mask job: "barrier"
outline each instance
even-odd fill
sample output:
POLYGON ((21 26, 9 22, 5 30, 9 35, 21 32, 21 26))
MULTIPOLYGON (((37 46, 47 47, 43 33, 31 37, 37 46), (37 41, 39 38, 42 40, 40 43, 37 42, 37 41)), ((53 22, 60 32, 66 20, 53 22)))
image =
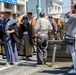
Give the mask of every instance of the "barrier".
POLYGON ((54 65, 56 56, 56 51, 59 50, 61 51, 60 55, 59 52, 57 56, 60 57, 62 55, 63 55, 64 58, 69 57, 71 57, 70 54, 66 54, 66 44, 62 41, 64 40, 47 40, 49 41, 48 52, 48 57, 50 55, 51 56, 52 56, 52 65, 54 65), (64 50, 65 54, 62 54, 63 52, 64 50), (52 54, 52 55, 51 55, 51 51, 53 51, 52 54))

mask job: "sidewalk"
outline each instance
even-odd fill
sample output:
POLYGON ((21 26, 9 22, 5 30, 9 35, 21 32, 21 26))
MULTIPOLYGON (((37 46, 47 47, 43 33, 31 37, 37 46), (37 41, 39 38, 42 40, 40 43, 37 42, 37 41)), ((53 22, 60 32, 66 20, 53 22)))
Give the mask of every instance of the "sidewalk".
MULTIPOLYGON (((36 56, 34 56, 30 59, 32 60, 28 60, 26 61, 24 57, 24 60, 20 60, 16 65, 9 67, 5 67, 5 63, 6 59, 4 59, 0 60, 0 75, 69 75, 67 73, 69 69, 70 71, 71 65, 72 67, 72 62, 56 62, 54 66, 52 67, 50 67, 51 62, 50 64, 49 62, 47 66, 44 65, 40 66, 36 65, 37 61, 36 63, 36 56)), ((73 75, 73 74, 72 73, 72 75, 73 75)))

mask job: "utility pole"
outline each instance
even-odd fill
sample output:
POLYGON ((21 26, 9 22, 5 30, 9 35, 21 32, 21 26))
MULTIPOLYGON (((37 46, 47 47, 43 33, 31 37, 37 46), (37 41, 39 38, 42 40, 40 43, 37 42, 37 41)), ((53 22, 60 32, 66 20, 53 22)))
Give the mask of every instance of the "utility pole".
POLYGON ((37 3, 38 6, 37 9, 37 18, 39 18, 39 15, 41 11, 41 0, 37 0, 38 5, 37 3))

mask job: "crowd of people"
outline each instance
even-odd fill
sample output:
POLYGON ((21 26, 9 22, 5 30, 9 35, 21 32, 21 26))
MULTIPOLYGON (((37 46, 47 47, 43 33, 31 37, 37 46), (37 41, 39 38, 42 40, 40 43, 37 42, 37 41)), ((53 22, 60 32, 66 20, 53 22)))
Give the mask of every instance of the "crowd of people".
MULTIPOLYGON (((4 49, 7 59, 7 63, 9 66, 9 63, 14 64, 15 61, 19 61, 18 57, 18 53, 19 55, 23 55, 28 59, 33 56, 34 52, 36 52, 36 47, 35 45, 37 40, 36 39, 37 36, 35 35, 36 31, 35 33, 36 30, 40 31, 40 27, 41 28, 44 30, 43 34, 47 29, 47 32, 49 27, 47 26, 50 25, 52 29, 51 30, 50 32, 49 30, 49 36, 50 38, 52 33, 52 37, 56 39, 57 39, 56 36, 60 27, 58 27, 62 24, 60 23, 60 25, 58 25, 58 22, 61 22, 61 21, 60 16, 48 16, 46 17, 45 13, 40 14, 40 17, 45 19, 41 20, 43 21, 40 21, 40 24, 37 19, 38 18, 31 16, 33 15, 32 12, 28 12, 27 14, 22 16, 21 19, 18 20, 17 15, 17 13, 11 14, 11 13, 10 11, 6 11, 1 13, 3 14, 3 15, 0 22, 0 29, 1 27, 0 31, 1 35, 0 37, 2 41, 6 43, 6 45, 4 45, 4 49), (39 24, 44 26, 40 26, 39 30, 38 28, 37 30, 38 27, 36 27, 40 25, 39 24), (45 24, 45 26, 43 25, 45 24)), ((43 35, 45 35, 44 33, 43 35)), ((38 53, 37 55, 39 55, 38 53)), ((48 35, 48 32, 47 33, 48 35)))
MULTIPOLYGON (((16 13, 11 15, 11 12, 7 11, 3 12, 0 12, 0 13, 4 14, 3 15, 0 20, 0 42, 2 42, 1 46, 5 47, 4 48, 4 49, 6 56, 7 61, 6 66, 15 65, 13 64, 16 64, 14 63, 19 61, 19 59, 18 55, 24 55, 26 58, 26 60, 30 59, 34 54, 34 52, 37 52, 37 63, 38 65, 45 64, 46 64, 47 58, 47 51, 48 43, 48 39, 55 40, 62 40, 64 39, 63 34, 64 36, 63 31, 63 29, 67 27, 64 27, 64 23, 62 19, 60 19, 60 15, 54 15, 46 16, 44 12, 42 12, 40 13, 40 17, 38 20, 35 16, 34 18, 32 12, 28 12, 25 16, 24 14, 20 20, 19 21, 16 15, 16 13)), ((75 16, 76 12, 76 5, 74 5, 73 12, 74 16, 71 17, 67 22, 65 26, 70 25, 67 33, 66 34, 73 36, 75 36, 76 34, 76 26, 75 28, 76 18, 75 16)), ((71 45, 67 45, 67 53, 69 49, 69 52, 70 50, 73 59, 74 69, 68 72, 69 73, 76 73, 76 56, 75 51, 74 47, 75 49, 75 44, 71 45)))

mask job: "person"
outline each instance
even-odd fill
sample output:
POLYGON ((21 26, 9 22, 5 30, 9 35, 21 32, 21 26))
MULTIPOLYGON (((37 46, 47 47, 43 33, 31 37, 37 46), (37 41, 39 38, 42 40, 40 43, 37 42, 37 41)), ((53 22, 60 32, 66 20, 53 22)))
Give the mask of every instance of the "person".
MULTIPOLYGON (((68 35, 72 36, 76 38, 76 4, 74 4, 72 12, 73 12, 73 14, 65 24, 65 26, 69 26, 69 28, 67 32, 67 36, 68 35)), ((71 53, 72 58, 74 67, 74 69, 67 72, 70 74, 71 74, 75 73, 76 75, 76 48, 75 50, 76 43, 72 44, 74 45, 67 45, 67 49, 66 47, 67 51, 67 53, 71 53)))
POLYGON ((31 34, 30 29, 31 31, 30 26, 31 26, 29 22, 28 21, 28 16, 24 15, 22 19, 23 19, 23 23, 21 24, 20 24, 22 31, 23 35, 22 39, 22 43, 24 43, 24 47, 21 47, 20 50, 22 51, 23 50, 24 54, 28 60, 30 56, 31 58, 33 54, 32 46, 32 44, 30 40, 31 39, 33 38, 30 38, 31 36, 30 32, 31 34))
POLYGON ((52 25, 52 21, 53 17, 52 16, 48 16, 49 21, 52 25))
POLYGON ((37 18, 35 15, 32 19, 31 26, 31 30, 32 38, 31 42, 32 41, 33 50, 33 54, 37 53, 36 52, 36 42, 33 40, 35 39, 34 32, 34 28, 36 24, 37 18))
MULTIPOLYGON (((2 18, 0 18, 0 41, 2 41, 3 35, 1 31, 2 27, 1 24, 2 18)), ((4 58, 3 57, 3 52, 2 54, 3 48, 2 49, 3 46, 1 42, 0 43, 0 47, 1 45, 0 52, 0 59, 4 58)))
POLYGON ((55 25, 53 19, 54 18, 50 15, 49 17, 48 15, 48 19, 53 28, 53 29, 49 34, 49 40, 52 39, 53 39, 55 30, 55 25))
POLYGON ((35 36, 34 38, 34 28, 36 24, 36 21, 37 19, 35 15, 32 16, 32 12, 28 12, 27 14, 28 18, 28 22, 29 22, 31 26, 30 27, 31 31, 30 32, 31 35, 30 40, 32 44, 33 48, 33 55, 36 51, 36 45, 35 47, 36 42, 34 40, 35 36))
POLYGON ((12 15, 12 19, 17 20, 17 13, 13 13, 12 15))
POLYGON ((37 37, 37 63, 38 65, 42 65, 45 64, 45 63, 47 59, 47 54, 48 40, 48 31, 51 31, 52 29, 52 27, 50 23, 45 17, 45 13, 43 12, 40 13, 40 18, 37 20, 34 32, 35 32, 35 36, 37 37))
POLYGON ((27 14, 28 18, 28 21, 31 25, 32 19, 32 12, 28 12, 27 14))
POLYGON ((60 39, 63 39, 64 37, 63 31, 64 25, 64 23, 62 19, 59 19, 58 22, 58 31, 60 39))
POLYGON ((57 35, 59 34, 57 33, 58 31, 58 21, 60 17, 59 15, 55 15, 53 16, 52 16, 54 20, 53 19, 52 25, 53 27, 52 34, 57 41, 58 37, 57 35))
POLYGON ((4 45, 4 49, 6 54, 7 61, 6 66, 14 65, 16 63, 14 62, 20 61, 18 59, 18 55, 16 45, 16 43, 11 36, 15 31, 15 29, 10 30, 10 26, 12 26, 15 20, 10 19, 11 13, 10 11, 5 11, 4 14, 4 19, 2 21, 2 31, 6 33, 4 34, 3 35, 3 42, 7 43, 4 45))
MULTIPOLYGON (((23 37, 23 33, 21 25, 23 25, 25 22, 25 17, 22 17, 22 19, 18 21, 18 30, 20 42, 24 39, 22 39, 23 37)), ((22 45, 18 44, 18 51, 20 56, 26 55, 24 53, 23 47, 24 48, 22 45)), ((26 30, 25 27, 24 30, 26 30)))
POLYGON ((32 23, 31 21, 32 25, 33 30, 35 26, 36 25, 37 17, 34 16, 32 19, 32 23))

